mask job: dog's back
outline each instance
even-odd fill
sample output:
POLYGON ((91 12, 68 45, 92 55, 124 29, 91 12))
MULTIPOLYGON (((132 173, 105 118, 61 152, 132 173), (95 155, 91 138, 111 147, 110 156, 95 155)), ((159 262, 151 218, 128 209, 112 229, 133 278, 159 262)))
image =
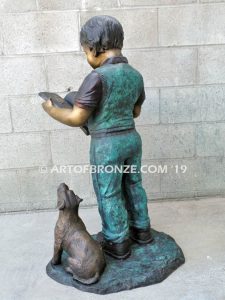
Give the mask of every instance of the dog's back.
POLYGON ((73 275, 74 279, 76 279, 82 282, 88 284, 91 280, 91 283, 97 282, 105 267, 105 258, 101 247, 98 242, 94 240, 86 230, 75 230, 68 238, 65 247, 65 249, 69 256, 68 262, 69 268, 70 266, 70 271, 73 275))

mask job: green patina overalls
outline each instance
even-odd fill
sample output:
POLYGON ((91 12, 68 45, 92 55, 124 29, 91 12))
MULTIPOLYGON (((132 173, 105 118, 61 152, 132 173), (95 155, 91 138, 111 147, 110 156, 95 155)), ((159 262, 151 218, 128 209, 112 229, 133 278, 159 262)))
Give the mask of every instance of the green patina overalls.
POLYGON ((98 108, 91 116, 88 121, 88 127, 91 135, 90 156, 90 163, 94 166, 102 166, 105 168, 98 172, 92 172, 92 180, 98 203, 98 207, 102 222, 102 229, 105 239, 118 243, 121 242, 129 236, 129 225, 133 226, 137 228, 146 229, 150 224, 147 205, 147 198, 146 193, 142 186, 142 178, 140 170, 141 166, 142 146, 141 138, 139 134, 136 130, 133 118, 133 109, 143 87, 143 79, 140 73, 127 63, 117 63, 115 64, 105 64, 94 70, 102 77, 103 91, 103 96, 98 108), (123 173, 119 172, 114 166, 132 165, 137 167, 135 172, 123 173))

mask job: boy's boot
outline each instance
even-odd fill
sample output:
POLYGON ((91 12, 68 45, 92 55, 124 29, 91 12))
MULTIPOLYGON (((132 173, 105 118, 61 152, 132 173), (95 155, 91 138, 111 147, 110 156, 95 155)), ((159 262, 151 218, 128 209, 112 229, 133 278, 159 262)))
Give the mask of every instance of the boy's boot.
POLYGON ((130 238, 136 242, 140 244, 147 244, 153 241, 153 238, 151 234, 151 230, 150 227, 146 229, 140 229, 130 226, 130 238))
POLYGON ((97 240, 101 245, 104 252, 109 255, 117 259, 125 259, 129 257, 131 253, 130 246, 131 246, 131 242, 130 239, 127 239, 120 243, 114 243, 105 239, 101 231, 97 235, 97 240))

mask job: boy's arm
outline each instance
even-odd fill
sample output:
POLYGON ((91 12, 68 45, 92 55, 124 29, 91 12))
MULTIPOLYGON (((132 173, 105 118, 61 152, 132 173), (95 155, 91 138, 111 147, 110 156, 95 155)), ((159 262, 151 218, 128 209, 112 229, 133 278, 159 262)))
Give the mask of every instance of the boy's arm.
POLYGON ((93 109, 87 109, 81 108, 75 105, 72 109, 58 108, 53 106, 51 100, 45 101, 47 102, 42 103, 43 108, 51 117, 60 122, 66 125, 73 127, 78 127, 84 125, 92 113, 93 109))
POLYGON ((102 97, 102 82, 100 77, 97 72, 93 71, 87 75, 80 87, 76 95, 74 100, 75 100, 73 108, 69 109, 55 107, 50 100, 46 101, 42 105, 44 109, 51 117, 64 124, 70 126, 75 127, 79 127, 85 124, 88 119, 92 113, 97 107, 102 97))

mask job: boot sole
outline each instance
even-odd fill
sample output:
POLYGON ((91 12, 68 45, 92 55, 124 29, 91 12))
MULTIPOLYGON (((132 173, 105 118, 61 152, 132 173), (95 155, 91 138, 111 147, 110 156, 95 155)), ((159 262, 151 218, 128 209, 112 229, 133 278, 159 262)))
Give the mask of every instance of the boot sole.
POLYGON ((131 254, 131 251, 130 251, 123 255, 116 255, 116 254, 109 251, 103 248, 103 251, 110 256, 117 259, 124 259, 128 258, 131 254))
POLYGON ((150 238, 149 240, 145 240, 147 241, 137 239, 131 236, 129 237, 134 241, 139 244, 147 244, 151 243, 154 239, 155 238, 150 238))

